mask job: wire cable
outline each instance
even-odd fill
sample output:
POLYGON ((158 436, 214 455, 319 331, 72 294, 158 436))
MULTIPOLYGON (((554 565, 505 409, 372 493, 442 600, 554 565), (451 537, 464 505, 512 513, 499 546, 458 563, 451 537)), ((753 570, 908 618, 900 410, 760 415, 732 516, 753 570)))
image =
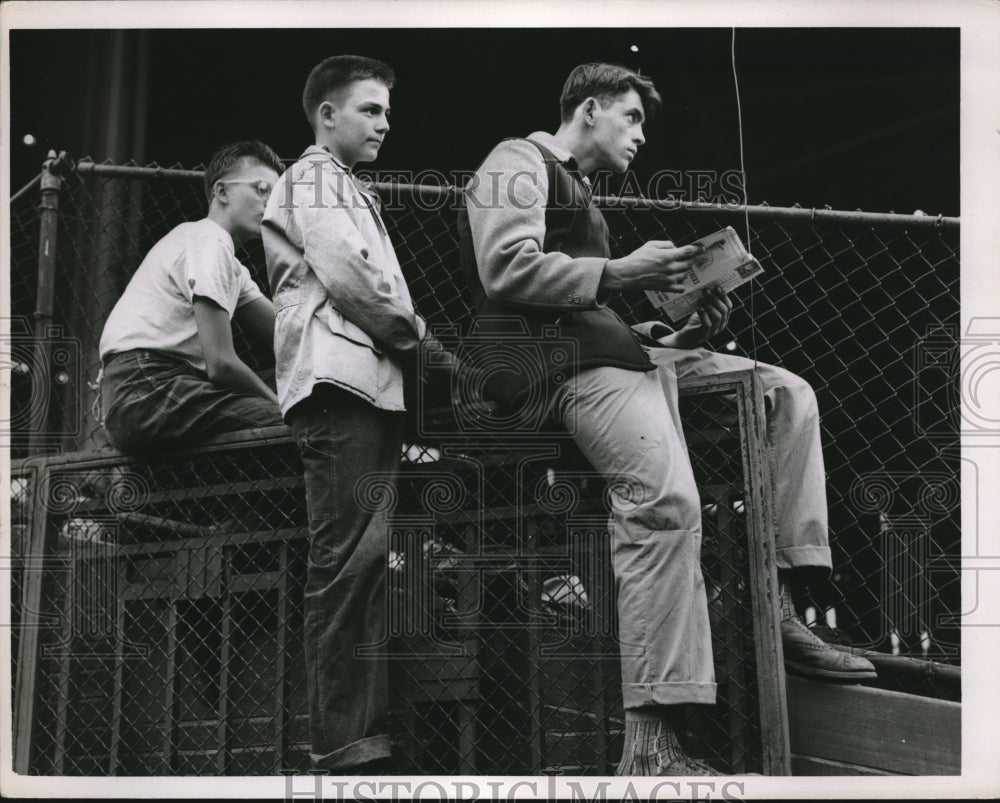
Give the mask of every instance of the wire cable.
MULTIPOLYGON (((737 110, 738 124, 740 171, 742 182, 746 237, 746 248, 752 254, 748 204, 747 181, 744 158, 743 125, 738 75, 736 63, 736 28, 733 26, 731 41, 731 60, 737 110)), ((755 302, 755 282, 751 282, 749 302, 751 325, 751 347, 753 359, 756 368, 758 362, 757 357, 755 302)))

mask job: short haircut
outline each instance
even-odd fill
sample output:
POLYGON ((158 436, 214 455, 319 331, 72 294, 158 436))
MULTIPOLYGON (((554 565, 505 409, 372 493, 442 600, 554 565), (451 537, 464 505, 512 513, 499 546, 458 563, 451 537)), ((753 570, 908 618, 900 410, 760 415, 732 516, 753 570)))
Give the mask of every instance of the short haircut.
POLYGON ((302 101, 305 114, 311 126, 316 111, 332 92, 342 89, 354 82, 369 79, 375 79, 383 83, 389 89, 393 88, 395 81, 395 75, 391 67, 379 60, 353 55, 340 55, 327 58, 314 67, 308 77, 304 88, 302 101))
POLYGON ((577 107, 589 97, 593 97, 599 101, 603 107, 630 89, 634 89, 642 100, 647 118, 652 118, 658 110, 662 100, 651 79, 624 67, 603 63, 586 63, 573 69, 564 84, 560 100, 561 118, 563 122, 569 121, 577 107))
POLYGON ((211 203, 215 183, 239 165, 241 160, 248 159, 256 161, 272 169, 280 175, 285 170, 280 158, 270 147, 262 142, 254 140, 247 140, 234 143, 221 147, 213 154, 205 171, 204 180, 207 200, 211 203))

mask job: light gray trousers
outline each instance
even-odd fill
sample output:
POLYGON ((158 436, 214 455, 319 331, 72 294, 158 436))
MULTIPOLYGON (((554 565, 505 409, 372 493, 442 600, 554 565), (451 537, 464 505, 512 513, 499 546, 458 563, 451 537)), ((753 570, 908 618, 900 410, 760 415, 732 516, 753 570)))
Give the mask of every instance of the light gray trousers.
MULTIPOLYGON (((627 709, 652 704, 714 703, 716 697, 705 586, 701 570, 701 508, 678 412, 677 378, 755 368, 754 361, 701 349, 652 348, 648 353, 657 370, 644 373, 609 367, 584 370, 557 391, 553 408, 593 467, 609 480, 620 480, 635 489, 631 499, 615 497, 611 525, 611 552, 618 593, 624 704, 627 709)), ((825 481, 817 407, 813 391, 806 381, 783 369, 759 363, 755 365, 765 398, 777 525, 776 548, 778 567, 830 567, 825 481)))

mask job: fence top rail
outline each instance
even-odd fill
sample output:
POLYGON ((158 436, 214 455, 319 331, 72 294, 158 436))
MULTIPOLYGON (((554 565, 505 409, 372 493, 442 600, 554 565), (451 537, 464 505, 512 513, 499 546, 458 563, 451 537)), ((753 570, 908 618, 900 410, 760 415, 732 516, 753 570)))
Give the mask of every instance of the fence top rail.
POLYGON ((144 167, 133 165, 120 165, 108 163, 99 163, 88 160, 82 160, 74 165, 75 172, 82 174, 90 174, 110 178, 188 180, 202 180, 204 176, 204 170, 195 170, 176 168, 164 168, 156 166, 144 167))
MULTIPOLYGON (((601 210, 650 210, 672 212, 708 213, 716 215, 746 216, 759 220, 807 220, 853 224, 958 229, 960 225, 960 217, 922 215, 839 210, 825 208, 781 207, 777 206, 712 203, 689 201, 651 199, 634 196, 598 196, 593 200, 601 210)), ((75 172, 110 178, 184 180, 201 180, 205 174, 203 170, 120 165, 82 160, 74 165, 75 172)), ((452 185, 412 184, 389 182, 374 182, 373 186, 384 198, 397 199, 406 196, 435 204, 434 209, 441 209, 440 204, 457 199, 463 190, 452 185)))

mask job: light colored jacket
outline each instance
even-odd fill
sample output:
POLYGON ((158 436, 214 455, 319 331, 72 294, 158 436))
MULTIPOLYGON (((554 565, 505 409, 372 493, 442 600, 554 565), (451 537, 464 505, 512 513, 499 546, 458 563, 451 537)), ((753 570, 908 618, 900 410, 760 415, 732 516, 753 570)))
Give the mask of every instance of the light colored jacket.
POLYGON ((416 350, 426 331, 426 324, 414 311, 409 291, 380 213, 378 195, 358 181, 324 148, 312 145, 279 179, 269 199, 262 224, 262 235, 276 316, 275 331, 276 377, 279 402, 283 414, 311 394, 315 385, 323 382, 344 388, 383 410, 404 410, 401 357, 416 350))

